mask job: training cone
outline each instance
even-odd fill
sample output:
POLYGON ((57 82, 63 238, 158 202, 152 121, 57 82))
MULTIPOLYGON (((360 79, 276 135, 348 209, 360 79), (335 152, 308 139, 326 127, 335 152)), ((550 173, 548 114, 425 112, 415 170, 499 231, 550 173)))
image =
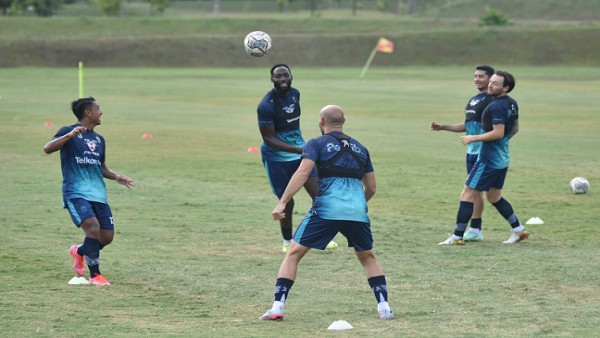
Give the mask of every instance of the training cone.
POLYGON ((68 281, 69 286, 70 285, 85 285, 90 284, 88 280, 84 277, 80 276, 76 276, 72 278, 68 281))
POLYGON ((328 328, 328 330, 348 330, 353 329, 353 326, 346 321, 344 320, 336 320, 338 321, 334 321, 328 328))
POLYGON ((145 133, 147 134, 143 134, 142 137, 142 138, 147 139, 149 139, 153 137, 152 134, 145 133))
POLYGON ((44 121, 44 126, 52 126, 55 124, 51 121, 46 121, 45 123, 44 121))
POLYGON ((544 224, 543 220, 542 220, 538 217, 532 217, 525 223, 528 225, 537 225, 544 224))
POLYGON ((256 147, 249 147, 248 150, 248 152, 253 153, 254 153, 258 152, 258 148, 256 147))

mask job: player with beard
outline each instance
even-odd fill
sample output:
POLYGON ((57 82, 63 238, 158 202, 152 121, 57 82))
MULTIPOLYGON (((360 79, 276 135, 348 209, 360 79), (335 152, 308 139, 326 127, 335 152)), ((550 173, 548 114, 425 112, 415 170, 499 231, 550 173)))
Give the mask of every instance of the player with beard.
MULTIPOLYGON (((434 121, 430 123, 430 130, 437 131, 466 132, 466 135, 474 135, 481 134, 481 117, 484 110, 493 99, 487 93, 489 81, 494 72, 494 68, 486 65, 481 65, 476 67, 473 80, 479 93, 471 98, 467 104, 465 110, 465 119, 462 123, 447 125, 438 123, 434 121)), ((484 205, 482 194, 475 198, 470 228, 464 235, 463 241, 483 241, 482 226, 482 214, 484 205)), ((481 146, 481 142, 472 142, 467 146, 466 157, 466 170, 468 174, 477 160, 481 146)), ((445 241, 438 244, 441 245, 450 244, 445 241)))
MULTIPOLYGON (((280 199, 289 182, 301 162, 301 155, 305 144, 300 127, 300 92, 292 86, 293 77, 289 66, 282 64, 276 64, 270 69, 271 81, 275 87, 266 94, 259 104, 257 109, 259 129, 263 140, 261 148, 262 159, 273 193, 280 199)), ((286 216, 280 220, 280 226, 283 239, 283 253, 288 251, 292 237, 292 215, 295 201, 291 199, 286 205, 285 212, 286 216)), ((318 186, 316 173, 314 169, 304 187, 313 200, 318 191, 318 186)))
POLYGON ((516 215, 511 204, 502 195, 502 191, 505 181, 510 161, 509 140, 518 132, 519 126, 518 120, 519 116, 518 105, 516 101, 507 95, 515 86, 515 80, 512 74, 504 71, 497 71, 490 79, 488 87, 488 95, 494 99, 485 109, 482 115, 482 134, 476 135, 466 135, 461 137, 461 143, 467 145, 473 142, 482 142, 480 153, 477 161, 468 175, 460 200, 455 231, 443 244, 456 245, 462 245, 462 238, 467 224, 473 213, 473 204, 476 196, 485 191, 487 199, 507 221, 513 227, 510 237, 502 243, 513 244, 528 238, 529 234, 516 215))

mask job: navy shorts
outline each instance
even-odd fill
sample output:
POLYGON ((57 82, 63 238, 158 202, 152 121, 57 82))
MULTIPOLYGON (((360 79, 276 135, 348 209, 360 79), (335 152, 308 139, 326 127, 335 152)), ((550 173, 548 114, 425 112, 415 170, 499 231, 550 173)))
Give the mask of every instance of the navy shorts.
POLYGON ((489 191, 490 188, 502 189, 504 184, 507 173, 508 168, 498 169, 493 169, 488 167, 484 162, 478 161, 473 167, 468 176, 465 184, 470 188, 479 191, 489 191))
POLYGON ((112 212, 110 206, 107 204, 96 202, 91 202, 81 198, 73 198, 75 199, 66 200, 65 205, 69 212, 73 223, 78 227, 80 227, 81 223, 89 218, 96 217, 100 225, 101 230, 114 230, 114 225, 112 212))
MULTIPOLYGON (((298 168, 301 162, 301 158, 297 160, 282 162, 265 160, 263 163, 265 167, 267 174, 273 192, 279 199, 282 196, 291 178, 298 168)), ((317 172, 316 169, 313 169, 310 174, 311 177, 317 176, 317 172)))
POLYGON ((363 222, 339 220, 329 220, 321 219, 316 212, 311 209, 297 228, 294 237, 294 241, 304 246, 317 249, 324 250, 329 242, 339 233, 345 236, 348 242, 348 247, 352 247, 358 252, 373 249, 373 241, 372 234, 369 223, 363 222))
POLYGON ((477 161, 478 157, 478 154, 466 154, 466 166, 467 174, 470 173, 471 170, 477 161))

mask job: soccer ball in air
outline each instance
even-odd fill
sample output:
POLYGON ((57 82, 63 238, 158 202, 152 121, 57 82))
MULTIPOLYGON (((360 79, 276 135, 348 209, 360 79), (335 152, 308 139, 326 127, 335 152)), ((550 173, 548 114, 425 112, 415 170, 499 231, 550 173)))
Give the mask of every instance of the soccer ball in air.
POLYGON ((570 182, 570 188, 573 194, 584 194, 588 192, 590 187, 590 183, 589 182, 586 178, 582 177, 574 177, 570 182))
POLYGON ((244 45, 246 53, 252 56, 257 57, 261 57, 265 55, 269 50, 272 46, 272 40, 270 36, 266 33, 262 31, 253 31, 246 36, 244 40, 244 45))

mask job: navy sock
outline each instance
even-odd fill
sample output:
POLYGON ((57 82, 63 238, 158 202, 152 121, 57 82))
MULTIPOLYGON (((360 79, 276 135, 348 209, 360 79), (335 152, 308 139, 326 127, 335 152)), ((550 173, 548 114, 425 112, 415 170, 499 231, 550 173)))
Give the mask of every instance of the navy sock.
POLYGON ((286 299, 287 301, 288 294, 291 288, 294 283, 294 281, 289 279, 283 278, 277 278, 276 282, 274 295, 275 301, 280 301, 285 303, 286 299))
POLYGON ((386 280, 384 275, 379 275, 381 276, 377 276, 369 278, 368 279, 369 284, 372 289, 376 299, 378 303, 384 302, 388 302, 388 290, 386 280))
POLYGON ((101 250, 106 246, 100 242, 99 243, 99 250, 101 250))
POLYGON ((470 227, 472 228, 481 230, 482 219, 480 218, 472 218, 471 220, 470 227))
POLYGON ((288 241, 292 239, 292 229, 287 229, 281 228, 281 232, 283 237, 283 239, 288 240, 288 241))
POLYGON ((457 214, 456 228, 454 234, 455 236, 463 237, 466 228, 469 221, 472 216, 474 203, 465 201, 460 201, 460 205, 457 214))
POLYGON ((94 277, 98 274, 100 274, 99 267, 99 240, 88 237, 85 237, 83 244, 77 250, 78 254, 85 256, 86 262, 90 271, 90 277, 94 277))
POLYGON ((511 205, 508 201, 501 197, 501 199, 495 203, 493 203, 493 204, 498 211, 510 224, 513 229, 519 227, 521 224, 513 210, 512 206, 511 205))

